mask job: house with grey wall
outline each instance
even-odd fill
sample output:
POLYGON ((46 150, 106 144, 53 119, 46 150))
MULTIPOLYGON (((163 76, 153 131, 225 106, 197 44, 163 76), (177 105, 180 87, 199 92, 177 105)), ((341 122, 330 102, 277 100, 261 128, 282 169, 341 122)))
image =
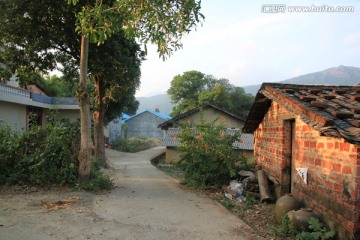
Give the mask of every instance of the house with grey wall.
POLYGON ((107 137, 108 135, 108 143, 111 144, 115 141, 122 137, 122 128, 124 125, 126 120, 131 117, 131 116, 125 113, 122 113, 121 116, 111 121, 105 129, 104 132, 108 132, 107 137))
POLYGON ((126 120, 122 130, 122 136, 125 138, 151 138, 153 137, 162 140, 164 136, 164 131, 157 126, 171 119, 171 117, 165 114, 151 110, 147 109, 147 110, 141 112, 131 117, 126 120))
MULTIPOLYGON (((163 139, 163 143, 166 147, 166 163, 173 163, 178 162, 181 158, 180 152, 177 147, 180 143, 177 137, 182 131, 181 126, 187 122, 198 123, 202 120, 209 122, 215 121, 217 119, 222 119, 221 123, 217 123, 224 125, 227 129, 226 133, 229 134, 241 133, 241 129, 243 126, 245 121, 241 118, 217 106, 210 104, 206 104, 200 107, 194 108, 167 121, 159 125, 158 127, 165 131, 165 135, 163 139)), ((251 159, 253 154, 253 134, 241 134, 241 137, 237 143, 236 141, 233 145, 234 150, 241 152, 243 156, 247 155, 247 158, 251 159)))
POLYGON ((30 126, 35 125, 44 126, 51 111, 56 110, 60 118, 63 119, 78 120, 80 117, 79 106, 76 98, 62 98, 50 97, 43 93, 37 93, 26 89, 20 88, 14 84, 8 84, 0 83, 0 124, 6 125, 10 126, 13 131, 18 132, 25 132, 30 126))

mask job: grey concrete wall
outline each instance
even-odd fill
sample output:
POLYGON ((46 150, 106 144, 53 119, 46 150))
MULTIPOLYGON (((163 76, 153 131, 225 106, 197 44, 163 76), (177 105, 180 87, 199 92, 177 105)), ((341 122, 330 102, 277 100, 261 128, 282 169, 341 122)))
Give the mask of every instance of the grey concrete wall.
POLYGON ((12 103, 4 102, 0 102, 0 124, 9 125, 13 131, 17 132, 21 132, 26 131, 26 106, 24 105, 20 105, 12 103))
POLYGON ((159 128, 158 129, 158 125, 164 122, 165 122, 165 120, 149 112, 145 112, 133 118, 126 121, 126 128, 127 129, 122 132, 123 137, 125 135, 125 131, 127 132, 126 134, 128 138, 134 137, 139 138, 149 138, 154 137, 159 139, 163 139, 164 135, 164 131, 159 128))
POLYGON ((121 136, 121 125, 120 118, 119 118, 110 122, 108 126, 108 131, 109 143, 111 144, 115 141, 119 139, 121 136))

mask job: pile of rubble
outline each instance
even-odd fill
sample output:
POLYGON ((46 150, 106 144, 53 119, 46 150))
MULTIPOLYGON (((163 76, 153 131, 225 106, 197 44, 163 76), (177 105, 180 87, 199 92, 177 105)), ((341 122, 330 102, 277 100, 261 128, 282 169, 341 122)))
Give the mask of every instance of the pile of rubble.
POLYGON ((270 190, 268 178, 265 172, 259 169, 256 174, 250 171, 242 170, 238 172, 238 176, 237 180, 232 180, 229 185, 224 185, 223 188, 224 194, 228 199, 233 200, 239 203, 246 201, 246 196, 248 196, 261 201, 262 202, 272 202, 273 200, 270 190))

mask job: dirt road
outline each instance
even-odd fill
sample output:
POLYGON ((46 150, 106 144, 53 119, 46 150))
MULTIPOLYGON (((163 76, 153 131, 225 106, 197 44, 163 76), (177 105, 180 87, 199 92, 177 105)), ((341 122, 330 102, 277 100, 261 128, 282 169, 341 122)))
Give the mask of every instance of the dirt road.
POLYGON ((54 239, 150 239, 158 240, 166 239, 223 239, 227 240, 238 239, 251 240, 264 239, 259 237, 241 220, 231 214, 219 204, 207 198, 181 189, 176 181, 158 170, 150 164, 150 160, 164 151, 164 148, 160 147, 134 154, 116 152, 111 150, 107 151, 107 156, 112 165, 113 169, 106 172, 113 177, 116 188, 109 193, 101 194, 96 194, 84 192, 66 192, 62 191, 50 192, 39 191, 27 193, 2 193, 0 197, 0 239, 27 239, 31 240, 54 239), (76 203, 72 203, 65 209, 59 209, 55 211, 49 211, 39 204, 41 201, 52 202, 66 199, 81 199, 76 203))

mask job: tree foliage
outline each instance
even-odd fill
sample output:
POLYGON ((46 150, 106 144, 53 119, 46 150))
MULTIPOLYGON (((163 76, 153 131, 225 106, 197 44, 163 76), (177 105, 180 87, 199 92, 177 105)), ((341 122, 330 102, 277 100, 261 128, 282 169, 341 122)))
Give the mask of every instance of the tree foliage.
MULTIPOLYGON (((74 96, 79 75, 80 43, 80 37, 75 31, 74 27, 77 21, 74 12, 80 12, 84 5, 70 5, 64 0, 57 0, 46 2, 39 0, 32 1, 28 0, 16 0, 10 1, 0 0, 0 31, 2 35, 0 45, 0 62, 5 64, 0 70, 0 79, 5 82, 15 73, 22 87, 31 82, 35 82, 47 90, 51 96, 74 96), (44 81, 44 74, 56 69, 64 75, 60 77, 50 77, 44 81)), ((106 113, 108 122, 118 116, 122 108, 127 108, 126 103, 132 110, 137 104, 134 94, 140 83, 140 64, 143 59, 144 55, 139 46, 134 40, 127 40, 121 31, 110 39, 108 44, 99 45, 90 43, 89 60, 89 74, 100 76, 107 81, 107 87, 116 83, 107 94, 109 109, 106 113)))
MULTIPOLYGON (((91 148, 90 138, 89 109, 89 100, 87 96, 87 88, 86 81, 88 57, 88 45, 89 39, 93 42, 100 44, 104 42, 108 37, 122 29, 125 33, 128 39, 138 38, 144 44, 150 42, 157 45, 159 54, 164 58, 181 47, 181 39, 184 34, 189 32, 199 21, 200 11, 200 1, 192 0, 156 0, 144 1, 140 0, 126 1, 106 1, 98 0, 94 5, 88 4, 82 7, 82 11, 77 14, 78 23, 76 29, 81 34, 80 78, 78 92, 80 105, 81 127, 81 139, 80 164, 79 168, 80 174, 79 183, 88 181, 89 169, 88 165, 91 148)), ((94 118, 101 118, 101 112, 94 113, 94 118)), ((68 0, 69 3, 77 4, 79 0, 68 0)), ((101 94, 100 88, 97 86, 97 92, 101 94)))
MULTIPOLYGON (((181 48, 181 38, 200 22, 203 17, 200 12, 200 1, 194 0, 152 0, 148 1, 136 0, 132 1, 94 0, 85 1, 69 0, 69 5, 63 0, 57 0, 45 2, 41 0, 16 0, 12 1, 0 0, 0 7, 0 31, 2 31, 0 61, 7 65, 1 67, 0 74, 7 80, 13 71, 20 72, 46 71, 55 69, 58 63, 63 63, 64 69, 70 69, 74 65, 80 68, 80 79, 77 91, 80 105, 81 125, 81 138, 80 165, 79 169, 83 169, 84 181, 87 181, 89 174, 89 165, 91 149, 90 118, 90 101, 87 87, 88 67, 91 73, 91 62, 88 66, 88 39, 95 44, 102 44, 113 35, 122 31, 127 40, 132 41, 135 37, 145 44, 150 42, 157 45, 159 54, 164 57, 171 55, 172 51, 181 48), (75 36, 74 29, 82 36, 75 36)), ((101 80, 104 75, 94 75, 95 85, 101 80)), ((132 92, 128 89, 124 88, 121 94, 132 92)), ((103 91, 100 83, 96 89, 103 91)), ((98 100, 102 103, 103 98, 101 95, 98 100)), ((132 96, 130 100, 122 102, 131 102, 132 96)))
MULTIPOLYGON (((89 36, 91 42, 100 44, 104 43, 106 39, 119 30, 123 30, 128 39, 138 38, 140 42, 145 44, 150 43, 157 45, 157 49, 160 56, 164 57, 169 56, 175 51, 182 47, 181 39, 201 22, 204 17, 200 12, 201 6, 201 1, 197 0, 151 0, 147 1, 139 0, 126 1, 100 0, 94 3, 83 6, 81 11, 77 15, 78 23, 76 29, 82 36, 89 36)), ((69 3, 78 4, 80 0, 68 0, 69 3)))
POLYGON ((120 31, 111 36, 105 43, 96 47, 94 46, 89 48, 89 57, 91 60, 89 63, 89 72, 91 76, 93 76, 93 83, 96 84, 94 81, 99 81, 98 84, 101 84, 101 94, 96 94, 93 92, 93 110, 99 110, 100 104, 102 101, 105 112, 105 124, 120 116, 122 111, 126 110, 130 112, 136 112, 139 103, 135 98, 135 93, 140 85, 140 79, 141 73, 140 69, 141 63, 144 59, 145 53, 141 50, 139 45, 133 40, 127 40, 122 31, 120 31))
POLYGON ((234 114, 244 118, 246 117, 255 98, 250 94, 245 93, 244 89, 240 87, 237 87, 229 83, 229 80, 225 79, 217 79, 210 75, 206 75, 198 71, 188 71, 174 77, 168 90, 168 94, 170 95, 172 103, 175 105, 172 111, 173 116, 183 113, 195 107, 205 104, 214 104, 234 114))
POLYGON ((45 3, 44 1, 18 0, 9 1, 0 0, 0 30, 1 34, 0 49, 0 62, 6 65, 0 69, 1 80, 6 81, 15 73, 21 76, 27 73, 36 71, 45 72, 53 70, 57 68, 57 63, 61 63, 65 65, 69 62, 69 58, 74 59, 79 58, 79 37, 75 35, 73 24, 75 23, 76 18, 73 12, 80 7, 74 6, 68 6, 65 1, 59 0, 49 1, 45 3))

